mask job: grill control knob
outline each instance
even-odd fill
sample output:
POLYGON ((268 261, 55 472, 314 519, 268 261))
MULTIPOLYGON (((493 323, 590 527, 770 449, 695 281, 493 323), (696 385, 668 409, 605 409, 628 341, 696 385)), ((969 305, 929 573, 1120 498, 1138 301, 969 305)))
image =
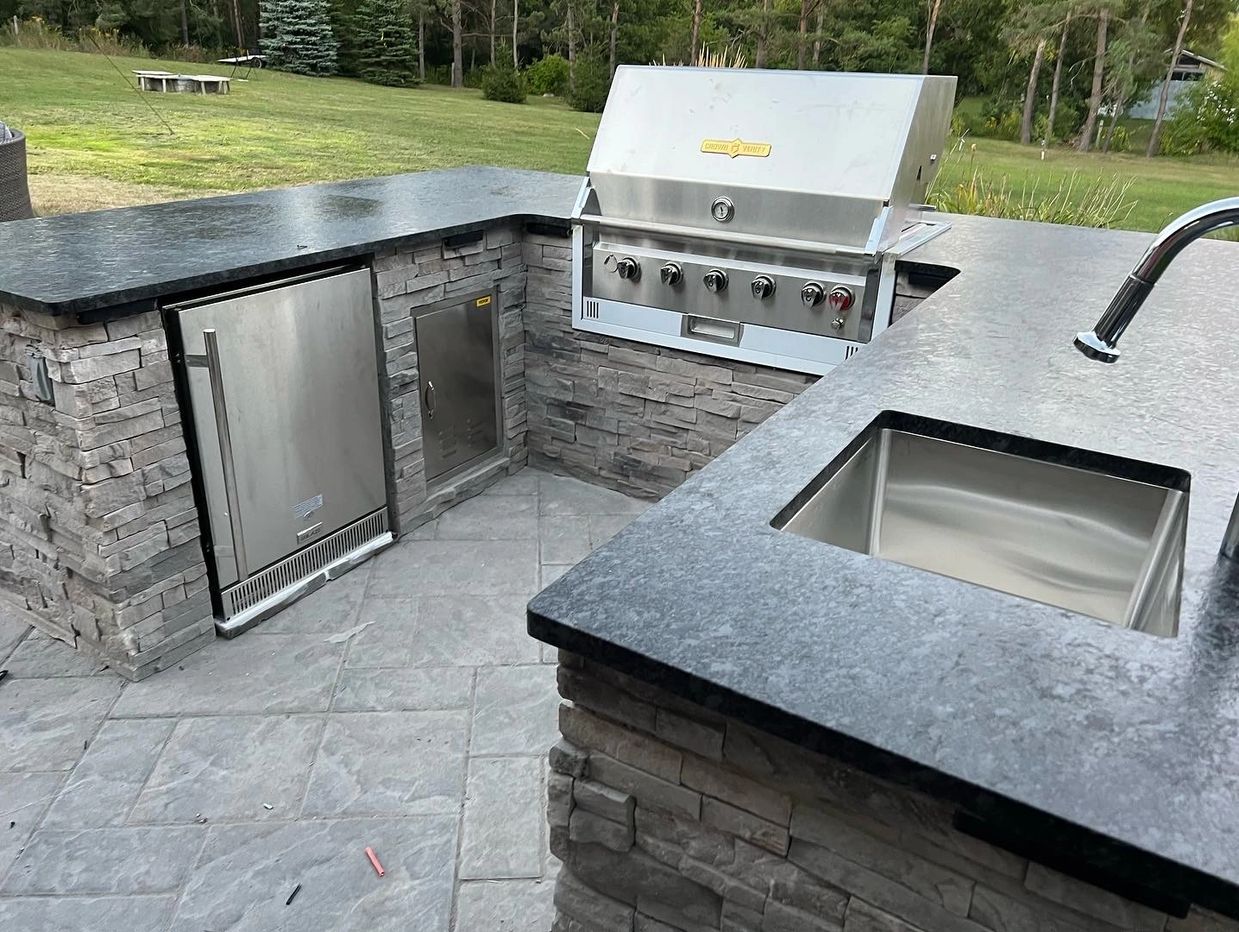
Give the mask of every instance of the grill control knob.
POLYGON ((640 265, 636 260, 630 257, 626 257, 619 260, 616 265, 615 270, 621 279, 636 281, 640 278, 640 265))
POLYGON ((669 262, 661 267, 660 272, 660 277, 663 284, 667 286, 674 286, 679 284, 682 280, 683 275, 681 266, 677 263, 673 262, 669 262))
POLYGON ((726 290, 728 285, 728 277, 726 272, 718 269, 711 269, 704 275, 703 280, 704 285, 712 293, 720 293, 726 290))
POLYGON ((753 280, 751 284, 751 291, 754 298, 758 300, 763 300, 773 295, 776 289, 776 285, 773 279, 766 275, 758 275, 753 280))
POLYGON ((841 285, 833 288, 828 297, 828 301, 832 310, 839 314, 845 314, 853 306, 855 298, 854 293, 850 288, 841 285))
POLYGON ((826 294, 824 287, 820 284, 815 282, 810 282, 802 287, 801 294, 802 303, 811 308, 820 304, 825 300, 826 294))

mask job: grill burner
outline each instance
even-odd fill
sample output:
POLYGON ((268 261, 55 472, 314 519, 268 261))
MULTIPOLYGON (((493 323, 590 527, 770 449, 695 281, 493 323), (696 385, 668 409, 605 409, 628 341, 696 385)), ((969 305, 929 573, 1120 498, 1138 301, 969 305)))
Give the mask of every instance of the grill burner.
POLYGON ((824 374, 891 324, 897 258, 948 228, 944 221, 927 219, 922 203, 938 167, 952 109, 955 77, 624 66, 617 70, 574 215, 574 325, 580 329, 796 371, 824 374))

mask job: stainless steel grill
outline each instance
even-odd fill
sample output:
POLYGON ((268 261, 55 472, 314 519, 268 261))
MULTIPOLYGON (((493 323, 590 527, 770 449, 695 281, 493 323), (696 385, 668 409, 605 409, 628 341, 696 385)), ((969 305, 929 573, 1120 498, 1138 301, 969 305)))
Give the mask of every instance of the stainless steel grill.
POLYGON ((955 88, 953 77, 622 66, 616 74, 574 214, 574 325, 580 329, 803 372, 826 373, 887 327, 892 319, 896 259, 947 228, 922 206, 946 139, 955 88))

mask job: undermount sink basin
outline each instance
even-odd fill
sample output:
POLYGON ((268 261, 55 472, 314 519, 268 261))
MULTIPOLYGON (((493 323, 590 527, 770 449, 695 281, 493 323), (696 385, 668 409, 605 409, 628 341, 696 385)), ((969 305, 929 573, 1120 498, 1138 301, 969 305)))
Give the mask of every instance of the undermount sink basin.
POLYGON ((883 412, 772 522, 773 526, 815 540, 1081 613, 1114 624, 1170 638, 1178 632, 1190 475, 1180 470, 894 412, 883 412))

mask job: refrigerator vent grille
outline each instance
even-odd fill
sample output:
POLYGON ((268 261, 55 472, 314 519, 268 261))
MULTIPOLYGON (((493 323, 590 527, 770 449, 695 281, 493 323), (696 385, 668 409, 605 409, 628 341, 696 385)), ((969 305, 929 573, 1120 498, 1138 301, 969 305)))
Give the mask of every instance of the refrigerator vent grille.
POLYGON ((385 508, 365 517, 307 548, 273 565, 223 593, 225 617, 230 618, 288 587, 319 572, 388 530, 388 516, 385 508))

